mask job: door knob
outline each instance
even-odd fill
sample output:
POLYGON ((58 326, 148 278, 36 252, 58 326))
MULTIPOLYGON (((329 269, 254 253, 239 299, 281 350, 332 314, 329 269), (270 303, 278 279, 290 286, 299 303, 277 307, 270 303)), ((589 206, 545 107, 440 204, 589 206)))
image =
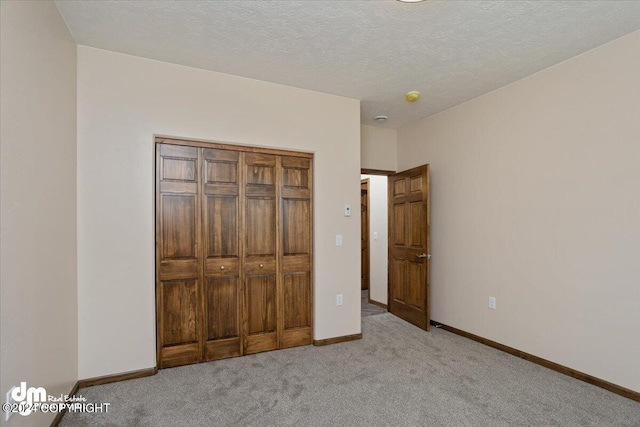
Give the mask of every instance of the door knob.
POLYGON ((417 256, 418 258, 422 258, 431 259, 431 254, 421 253, 423 254, 418 254, 417 256))

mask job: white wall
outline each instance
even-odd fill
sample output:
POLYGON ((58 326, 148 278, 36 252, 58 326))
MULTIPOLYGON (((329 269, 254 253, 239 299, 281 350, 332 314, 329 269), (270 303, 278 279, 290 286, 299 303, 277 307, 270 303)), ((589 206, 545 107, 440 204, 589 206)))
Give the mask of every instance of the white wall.
POLYGON ((640 392, 640 86, 640 32, 635 32, 556 66, 403 129, 398 132, 398 165, 400 170, 430 162, 432 178, 432 319, 553 361, 640 392), (488 296, 497 297, 497 310, 488 310, 488 296))
MULTIPOLYGON (((1 1, 0 109, 1 171, 1 253, 0 257, 1 343, 1 401, 5 401, 5 393, 13 386, 25 380, 28 386, 44 387, 50 395, 68 394, 77 380, 77 291, 76 268, 76 46, 55 5, 48 1, 23 2, 1 1)), ((48 426, 53 418, 51 414, 33 413, 28 416, 14 415, 7 425, 48 426)))
MULTIPOLYGON (((387 267, 388 261, 387 236, 388 232, 387 223, 387 176, 362 175, 363 178, 370 178, 370 298, 378 302, 387 304, 387 267), (373 240, 373 232, 378 232, 378 241, 373 240)), ((388 171, 397 171, 397 130, 376 127, 367 125, 361 125, 361 168, 388 171)))
POLYGON ((360 224, 358 215, 343 217, 343 204, 359 205, 360 138, 359 101, 79 46, 78 57, 78 151, 79 345, 80 378, 123 372, 155 366, 154 263, 154 212, 153 135, 158 134, 315 152, 315 187, 315 340, 360 333, 360 224), (335 247, 335 234, 344 235, 344 247, 335 247), (337 293, 344 293, 344 305, 339 307, 335 303, 337 293))
POLYGON ((397 130, 382 128, 366 125, 361 125, 361 167, 365 169, 371 169, 389 171, 396 171, 397 161, 397 130))
POLYGON ((369 219, 370 225, 369 229, 370 257, 370 298, 375 301, 385 304, 387 304, 388 287, 388 233, 387 176, 367 175, 362 175, 361 179, 369 179, 369 219), (377 241, 374 237, 374 233, 377 233, 377 241))

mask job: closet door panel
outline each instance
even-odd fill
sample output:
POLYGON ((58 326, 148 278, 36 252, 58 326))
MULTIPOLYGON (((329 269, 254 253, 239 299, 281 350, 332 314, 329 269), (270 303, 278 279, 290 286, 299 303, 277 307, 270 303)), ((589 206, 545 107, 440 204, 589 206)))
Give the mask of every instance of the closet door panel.
POLYGON ((310 200, 304 200, 283 198, 282 206, 283 226, 282 235, 283 257, 300 254, 308 256, 310 247, 310 229, 309 225, 310 217, 310 200))
POLYGON ((239 253, 238 250, 238 197, 228 197, 230 196, 217 197, 208 195, 206 198, 207 238, 207 258, 228 257, 237 257, 239 253))
POLYGON ((275 187, 276 181, 276 156, 271 154, 251 153, 245 153, 246 164, 247 168, 246 179, 246 184, 250 186, 254 185, 275 187))
POLYGON ((200 355, 200 343, 191 343, 193 344, 188 344, 165 347, 162 348, 160 352, 159 363, 159 368, 166 368, 201 362, 200 355))
POLYGON ((238 304, 239 296, 237 292, 238 286, 236 277, 212 277, 207 280, 206 288, 207 306, 210 310, 208 310, 208 339, 210 340, 230 338, 238 336, 238 304))
POLYGON ((156 255, 157 259, 156 284, 158 327, 157 325, 158 358, 160 367, 175 366, 200 361, 199 345, 200 339, 199 302, 201 291, 198 245, 198 238, 200 230, 200 221, 198 191, 198 149, 193 147, 173 146, 159 144, 156 148, 156 186, 158 190, 156 202, 156 255))
POLYGON ((197 255, 197 222, 199 217, 197 211, 198 200, 196 194, 175 194, 167 192, 162 192, 158 204, 160 218, 159 243, 158 241, 160 263, 159 273, 163 279, 192 278, 198 278, 199 261, 197 255))
POLYGON ((236 356, 240 355, 240 325, 241 296, 238 277, 230 277, 214 277, 208 278, 205 287, 206 299, 205 303, 207 331, 204 360, 213 360, 236 356))
POLYGON ((307 327, 311 325, 310 309, 311 295, 310 277, 308 273, 284 274, 284 303, 286 315, 284 319, 284 325, 285 329, 297 328, 302 327, 307 327))
POLYGON ((278 231, 277 227, 278 209, 276 189, 277 171, 277 157, 273 155, 247 152, 244 156, 245 197, 244 210, 244 240, 245 249, 243 263, 245 278, 245 305, 246 309, 245 326, 245 354, 260 352, 278 348, 277 323, 278 302, 277 263, 277 253, 278 231))
POLYGON ((241 324, 242 320, 242 295, 240 285, 240 279, 237 272, 230 271, 228 276, 218 274, 207 277, 205 281, 204 315, 206 328, 204 339, 204 360, 213 360, 242 355, 241 324))
POLYGON ((311 197, 312 185, 312 167, 310 159, 284 156, 280 160, 281 167, 279 189, 281 210, 280 221, 281 226, 280 241, 279 271, 282 288, 281 294, 282 308, 280 326, 280 347, 284 348, 312 343, 312 271, 311 267, 312 253, 312 201, 311 197))
POLYGON ((161 199, 162 223, 162 241, 161 252, 163 260, 192 259, 197 258, 196 249, 196 220, 197 216, 196 211, 197 201, 195 195, 170 194, 162 194, 161 199))
POLYGON ((205 273, 206 277, 216 276, 220 276, 235 277, 239 276, 240 272, 239 260, 236 258, 221 258, 209 258, 205 260, 205 273))
POLYGON ((313 338, 312 199, 313 177, 312 160, 308 157, 288 156, 281 151, 265 150, 156 138, 156 275, 157 355, 160 368, 225 358, 311 343, 313 338))
POLYGON ((174 280, 172 281, 162 281, 163 297, 163 333, 165 346, 169 346, 190 343, 197 343, 198 339, 196 327, 197 323, 197 280, 174 280))
POLYGON ((203 162, 203 222, 205 257, 203 270, 205 291, 202 306, 205 327, 203 336, 205 360, 213 360, 242 355, 242 301, 240 259, 241 248, 240 235, 240 154, 236 151, 203 148, 202 152, 203 162))
POLYGON ((245 302, 247 309, 247 314, 246 325, 248 337, 244 353, 248 354, 275 349, 277 345, 276 322, 276 280, 275 275, 263 275, 261 276, 248 276, 246 280, 246 285, 245 302))
POLYGON ((245 204, 246 220, 246 257, 263 256, 275 257, 276 237, 276 204, 275 197, 271 198, 260 198, 248 197, 245 204))
POLYGON ((271 275, 269 276, 251 276, 247 278, 247 291, 248 323, 249 333, 254 334, 275 332, 276 328, 275 294, 276 290, 275 285, 275 278, 271 275))

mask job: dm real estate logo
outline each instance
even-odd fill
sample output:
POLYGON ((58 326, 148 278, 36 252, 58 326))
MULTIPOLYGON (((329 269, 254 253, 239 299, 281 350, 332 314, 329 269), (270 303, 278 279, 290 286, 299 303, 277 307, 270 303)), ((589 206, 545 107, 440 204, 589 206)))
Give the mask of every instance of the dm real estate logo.
MULTIPOLYGON (((14 387, 11 391, 11 397, 16 406, 17 412, 24 416, 28 415, 41 404, 48 402, 47 393, 44 387, 31 387, 27 388, 26 382, 21 382, 19 387, 14 387)), ((10 406, 7 408, 2 407, 6 412, 15 410, 10 406)))
POLYGON ((21 382, 19 387, 14 387, 10 392, 10 401, 3 404, 2 409, 7 414, 5 419, 8 419, 12 413, 18 413, 24 416, 30 415, 33 412, 41 412, 58 413, 63 411, 89 413, 108 412, 110 403, 88 403, 86 398, 80 395, 74 395, 70 396, 66 395, 55 396, 47 395, 45 387, 27 387, 26 382, 21 382))

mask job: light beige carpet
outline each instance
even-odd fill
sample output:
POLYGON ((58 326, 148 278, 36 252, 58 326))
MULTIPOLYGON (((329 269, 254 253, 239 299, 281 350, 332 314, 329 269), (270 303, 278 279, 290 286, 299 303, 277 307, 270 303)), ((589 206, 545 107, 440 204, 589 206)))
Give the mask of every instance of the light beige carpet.
POLYGON ((107 414, 66 414, 62 426, 345 426, 640 426, 640 404, 601 389, 439 329, 427 333, 387 313, 363 318, 363 340, 322 347, 308 346, 170 369, 161 370, 156 376, 84 389, 79 392, 93 402, 110 402, 112 407, 107 414))
POLYGON ((368 302, 369 290, 361 290, 361 317, 365 317, 375 315, 382 314, 387 312, 387 310, 378 306, 372 304, 368 302))

